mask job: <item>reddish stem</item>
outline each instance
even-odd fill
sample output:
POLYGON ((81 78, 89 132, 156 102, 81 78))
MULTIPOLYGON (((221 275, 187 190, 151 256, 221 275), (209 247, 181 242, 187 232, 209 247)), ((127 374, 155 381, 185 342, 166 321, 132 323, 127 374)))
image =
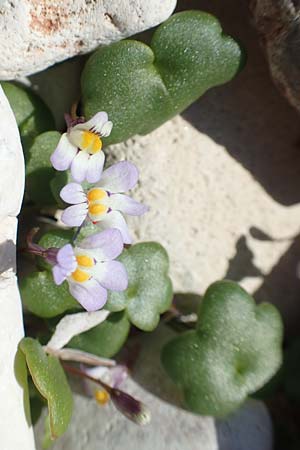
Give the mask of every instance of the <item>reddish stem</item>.
POLYGON ((64 369, 68 372, 74 375, 76 375, 82 378, 84 378, 94 382, 95 383, 99 385, 103 388, 110 394, 112 393, 113 389, 108 385, 102 381, 98 379, 96 379, 87 374, 79 369, 76 368, 65 364, 62 364, 64 369))

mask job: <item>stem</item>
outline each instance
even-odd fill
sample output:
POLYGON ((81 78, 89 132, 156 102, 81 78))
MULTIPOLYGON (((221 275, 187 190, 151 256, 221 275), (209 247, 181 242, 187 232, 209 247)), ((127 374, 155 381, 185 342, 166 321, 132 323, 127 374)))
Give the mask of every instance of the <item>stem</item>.
POLYGON ((76 120, 78 116, 77 115, 78 101, 77 101, 73 103, 71 107, 71 118, 74 120, 76 120))
POLYGON ((72 238, 71 243, 74 244, 76 240, 77 239, 80 232, 83 226, 83 224, 81 224, 77 229, 73 237, 72 238))
POLYGON ((90 380, 99 385, 103 388, 110 394, 113 392, 113 388, 112 388, 108 385, 102 381, 98 379, 96 379, 87 374, 79 369, 76 368, 63 363, 62 365, 65 370, 70 373, 77 376, 81 377, 81 378, 90 380))

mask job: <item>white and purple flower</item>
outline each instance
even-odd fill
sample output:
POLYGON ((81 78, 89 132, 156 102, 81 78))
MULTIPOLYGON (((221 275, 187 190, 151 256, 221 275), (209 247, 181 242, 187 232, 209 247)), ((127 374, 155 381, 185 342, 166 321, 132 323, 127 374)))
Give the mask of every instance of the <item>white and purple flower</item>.
POLYGON ((122 235, 124 243, 131 243, 131 238, 129 234, 127 225, 121 213, 137 216, 144 214, 148 209, 148 207, 134 200, 123 193, 135 187, 138 180, 138 171, 135 165, 126 161, 121 161, 111 166, 103 172, 99 181, 94 187, 85 192, 81 185, 77 183, 69 183, 61 190, 60 195, 65 202, 73 205, 64 210, 61 219, 65 224, 71 227, 81 226, 86 219, 98 224, 100 229, 113 228, 119 229, 122 235))
POLYGON ((52 269, 54 280, 57 285, 62 284, 66 279, 68 283, 71 295, 88 311, 94 311, 98 310, 104 306, 107 300, 107 290, 118 291, 122 291, 126 289, 128 284, 128 279, 126 270, 122 263, 114 260, 120 255, 123 249, 123 240, 120 232, 116 229, 108 229, 99 233, 90 236, 81 241, 79 245, 74 247, 70 244, 67 244, 57 251, 56 258, 56 263, 52 269))
POLYGON ((86 122, 78 122, 74 125, 69 127, 67 132, 62 135, 56 149, 50 159, 54 168, 59 171, 64 171, 70 168, 73 179, 79 183, 86 180, 90 183, 94 183, 99 180, 102 172, 105 158, 102 148, 102 142, 101 137, 106 137, 110 135, 113 124, 108 119, 107 112, 99 112, 86 122))

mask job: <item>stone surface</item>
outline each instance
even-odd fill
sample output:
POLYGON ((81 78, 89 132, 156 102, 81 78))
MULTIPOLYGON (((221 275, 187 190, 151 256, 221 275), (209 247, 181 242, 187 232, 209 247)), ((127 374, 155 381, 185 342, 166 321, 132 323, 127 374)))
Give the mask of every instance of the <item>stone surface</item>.
POLYGON ((250 6, 253 16, 253 20, 257 29, 261 43, 265 51, 273 78, 277 86, 295 108, 300 112, 300 88, 299 83, 300 71, 299 67, 300 57, 299 41, 300 37, 300 3, 296 0, 250 0, 250 6))
MULTIPOLYGON (((140 182, 135 194, 136 198, 149 206, 151 210, 145 216, 128 220, 136 241, 156 240, 166 247, 170 257, 171 276, 175 292, 192 292, 202 295, 209 284, 224 277, 237 280, 252 293, 260 288, 273 268, 290 246, 292 241, 287 237, 299 234, 300 206, 286 207, 275 201, 233 157, 229 155, 225 148, 206 135, 197 130, 180 116, 151 134, 111 148, 107 151, 111 158, 128 159, 136 164, 140 172, 140 182), (277 240, 258 240, 250 233, 254 226, 277 240)), ((285 297, 280 305, 284 313, 289 308, 299 309, 294 298, 289 299, 285 297)), ((268 296, 267 300, 277 302, 277 297, 268 296)), ((293 274, 296 278, 296 265, 293 274)))
POLYGON ((76 55, 86 53, 101 45, 105 45, 150 28, 166 20, 173 10, 176 4, 176 0, 150 0, 146 2, 142 0, 97 0, 93 1, 83 0, 66 0, 62 2, 58 0, 6 0, 0 7, 0 51, 2 56, 0 66, 0 79, 13 79, 40 71, 58 62, 76 55))
POLYGON ((231 417, 227 420, 217 422, 216 425, 218 444, 218 450, 272 450, 273 444, 272 423, 268 411, 263 402, 251 399, 250 399, 231 417))
MULTIPOLYGON (((267 410, 261 401, 249 400, 236 414, 224 421, 215 421, 211 418, 192 414, 179 407, 181 403, 179 392, 164 372, 160 363, 160 351, 164 343, 173 336, 174 332, 164 326, 160 326, 154 333, 139 335, 136 342, 142 347, 133 370, 133 378, 128 380, 122 385, 122 389, 144 402, 151 411, 152 417, 151 423, 143 427, 139 427, 126 419, 117 412, 111 404, 101 408, 91 399, 75 396, 75 403, 74 414, 70 427, 65 435, 54 444, 53 450, 80 450, 84 448, 91 450, 117 449, 122 448, 129 450, 245 450, 272 450, 272 426, 267 410)), ((40 419, 36 429, 38 449, 43 430, 43 419, 40 419)), ((132 342, 133 348, 136 343, 132 342)))
POLYGON ((17 221, 16 217, 21 205, 24 189, 24 167, 23 154, 16 122, 5 96, 0 86, 0 223, 0 352, 1 356, 0 363, 0 395, 2 400, 0 408, 0 445, 2 450, 13 450, 20 448, 27 450, 34 450, 33 432, 30 423, 30 418, 25 414, 26 397, 15 375, 21 373, 17 369, 16 354, 19 341, 24 336, 21 301, 15 276, 16 266, 16 249, 15 245, 16 239, 17 221))

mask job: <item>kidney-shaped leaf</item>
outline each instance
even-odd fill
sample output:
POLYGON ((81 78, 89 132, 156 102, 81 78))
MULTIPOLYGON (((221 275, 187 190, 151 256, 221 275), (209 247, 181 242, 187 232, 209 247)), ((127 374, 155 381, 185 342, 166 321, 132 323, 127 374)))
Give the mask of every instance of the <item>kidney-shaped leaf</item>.
POLYGON ((67 347, 75 348, 99 356, 109 358, 113 357, 121 348, 126 340, 130 329, 130 323, 126 317, 126 313, 123 311, 121 312, 113 313, 102 323, 83 333, 76 336, 68 343, 67 347))
POLYGON ((8 82, 1 82, 1 85, 13 111, 18 125, 23 145, 26 152, 36 136, 44 132, 55 128, 55 125, 53 117, 49 109, 41 99, 33 91, 26 87, 8 82))
POLYGON ((271 378, 281 365, 282 359, 282 321, 276 308, 272 304, 264 303, 257 306, 252 297, 237 284, 229 281, 220 281, 211 285, 206 292, 199 311, 198 322, 196 330, 183 333, 168 343, 164 348, 162 354, 162 362, 167 372, 176 384, 183 389, 186 403, 189 409, 197 413, 219 417, 225 416, 240 406, 249 395, 259 389, 271 378))
POLYGON ((53 131, 49 131, 37 136, 34 140, 33 144, 29 147, 26 168, 26 193, 33 201, 39 205, 51 205, 56 203, 56 200, 52 193, 50 184, 56 173, 51 164, 50 157, 57 145, 60 138, 60 133, 53 131))
POLYGON ((39 392, 48 402, 50 430, 52 439, 57 438, 65 432, 71 419, 73 406, 73 400, 71 391, 64 372, 57 358, 51 355, 47 355, 37 340, 30 338, 23 338, 19 345, 21 350, 25 356, 27 365, 34 384, 39 392))
POLYGON ((151 242, 137 244, 124 251, 119 259, 125 266, 128 274, 129 283, 127 291, 121 292, 110 292, 108 301, 105 308, 114 311, 118 311, 126 309, 129 320, 137 327, 145 331, 151 331, 158 325, 160 314, 164 312, 170 307, 172 299, 172 288, 171 281, 168 275, 169 265, 168 255, 162 246, 157 243, 151 242))
POLYGON ((20 289, 22 300, 27 309, 36 315, 45 318, 50 318, 71 310, 81 309, 79 303, 73 298, 69 292, 68 285, 66 282, 59 286, 55 285, 51 272, 45 270, 40 272, 34 272, 20 280, 20 289))
POLYGON ((123 141, 135 134, 146 134, 186 108, 211 87, 222 84, 233 78, 240 68, 243 57, 240 47, 231 37, 224 35, 218 21, 212 15, 198 11, 188 11, 175 14, 158 28, 154 34, 150 47, 139 41, 126 40, 101 48, 91 56, 86 65, 82 77, 82 89, 84 113, 88 118, 97 112, 103 110, 107 112, 114 125, 112 134, 104 141, 109 144, 123 141))

